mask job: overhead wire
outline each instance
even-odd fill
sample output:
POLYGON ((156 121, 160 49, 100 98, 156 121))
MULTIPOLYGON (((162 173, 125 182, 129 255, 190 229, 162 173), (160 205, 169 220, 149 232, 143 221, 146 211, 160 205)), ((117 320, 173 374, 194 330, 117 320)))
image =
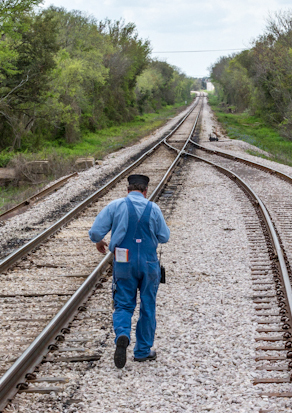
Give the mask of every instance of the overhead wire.
POLYGON ((151 53, 192 53, 209 52, 216 52, 233 51, 240 51, 247 50, 242 48, 240 49, 215 49, 207 50, 209 49, 203 50, 199 50, 181 51, 154 51, 151 53))

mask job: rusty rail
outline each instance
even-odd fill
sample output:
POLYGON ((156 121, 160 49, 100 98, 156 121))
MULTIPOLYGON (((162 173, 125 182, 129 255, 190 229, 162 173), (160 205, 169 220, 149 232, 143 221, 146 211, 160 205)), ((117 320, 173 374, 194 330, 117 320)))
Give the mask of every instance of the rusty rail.
MULTIPOLYGON (((57 335, 61 333, 62 328, 66 327, 74 317, 79 308, 93 292, 101 274, 112 260, 113 255, 110 251, 103 259, 82 285, 78 289, 59 312, 41 333, 3 376, 0 380, 0 411, 2 411, 18 391, 18 385, 26 381, 26 375, 33 372, 36 365, 40 363, 43 357, 50 351, 48 347, 55 340, 57 340, 57 335)), ((102 193, 115 183, 135 166, 151 154, 154 149, 161 145, 166 138, 163 139, 135 162, 119 174, 109 183, 83 202, 73 210, 75 215, 96 199, 102 193)), ((185 153, 185 149, 190 140, 196 126, 200 113, 200 111, 191 132, 187 140, 175 159, 157 186, 148 199, 152 201, 156 200, 159 196, 179 161, 185 153)), ((58 228, 73 216, 72 211, 59 221, 58 228)), ((44 230, 46 237, 54 230, 50 227, 48 232, 44 230)), ((180 125, 197 105, 196 104, 179 125, 180 125)), ((175 132, 173 131, 167 136, 170 136, 175 132)))
POLYGON ((236 161, 238 161, 265 171, 277 176, 282 179, 287 180, 290 184, 292 181, 292 177, 280 171, 263 165, 258 163, 239 156, 230 154, 224 151, 207 148, 195 142, 191 139, 190 142, 191 143, 201 150, 209 153, 227 158, 236 161))
POLYGON ((13 207, 6 211, 1 214, 0 215, 0 221, 4 221, 18 214, 26 211, 29 207, 40 199, 49 194, 55 191, 65 184, 67 181, 73 177, 79 175, 77 174, 79 173, 75 172, 68 176, 64 178, 63 178, 56 183, 42 190, 30 197, 13 207))
POLYGON ((290 320, 292 320, 292 292, 291 283, 289 277, 288 270, 278 236, 269 214, 265 206, 261 200, 248 184, 236 174, 228 169, 221 166, 215 163, 195 155, 185 152, 186 155, 190 156, 194 159, 205 162, 214 167, 227 176, 236 182, 239 186, 243 188, 246 193, 250 196, 253 201, 254 205, 259 208, 264 221, 265 221, 267 230, 270 236, 271 241, 273 245, 274 252, 276 256, 278 261, 278 265, 281 276, 285 290, 286 302, 287 310, 290 320))

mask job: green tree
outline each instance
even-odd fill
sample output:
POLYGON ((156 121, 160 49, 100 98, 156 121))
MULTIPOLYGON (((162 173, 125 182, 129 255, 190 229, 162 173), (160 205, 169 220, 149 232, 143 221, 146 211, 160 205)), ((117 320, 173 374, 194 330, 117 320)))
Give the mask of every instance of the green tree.
POLYGON ((99 123, 101 112, 99 91, 108 76, 108 70, 103 63, 104 55, 111 52, 112 48, 109 43, 99 31, 96 22, 93 18, 84 16, 80 11, 67 12, 63 9, 51 7, 49 11, 54 14, 54 19, 59 28, 58 37, 59 51, 55 58, 56 67, 51 74, 49 92, 46 106, 44 110, 46 117, 52 121, 55 130, 64 131, 66 140, 69 144, 79 138, 81 128, 95 129, 99 123))
POLYGON ((137 112, 136 107, 136 100, 135 89, 138 76, 146 69, 149 63, 150 45, 149 41, 145 41, 139 39, 135 24, 131 23, 126 24, 123 20, 113 22, 108 20, 99 23, 99 31, 106 36, 113 48, 113 51, 104 57, 104 61, 105 67, 109 69, 109 73, 107 82, 101 91, 104 97, 104 113, 110 122, 130 121, 137 112))
POLYGON ((0 27, 2 35, 0 45, 0 147, 15 149, 35 148, 42 139, 53 141, 57 144, 72 143, 81 137, 83 132, 96 130, 105 126, 131 120, 136 114, 145 110, 152 111, 162 106, 188 99, 191 86, 193 82, 176 68, 164 62, 150 60, 150 42, 139 38, 135 24, 108 20, 97 22, 94 18, 79 11, 68 12, 64 8, 50 7, 45 10, 33 9, 41 2, 37 0, 9 0, 0 2, 0 27))
POLYGON ((26 28, 26 26, 22 18, 24 14, 26 14, 32 10, 34 6, 40 4, 43 0, 2 0, 0 3, 0 66, 1 70, 0 75, 0 82, 7 75, 13 74, 17 72, 16 64, 18 56, 16 51, 14 48, 15 41, 21 39, 20 33, 26 28))
POLYGON ((292 11, 278 12, 269 19, 265 32, 254 41, 251 49, 229 57, 222 57, 212 68, 212 78, 221 101, 236 105, 239 110, 248 109, 257 114, 262 116, 265 120, 274 125, 278 125, 284 134, 292 140, 292 11))
POLYGON ((141 113, 146 110, 156 110, 166 105, 171 105, 177 102, 188 100, 190 97, 190 91, 194 83, 194 79, 188 77, 177 68, 166 63, 157 60, 153 60, 145 71, 138 77, 137 81, 136 92, 139 109, 141 113))
POLYGON ((267 27, 266 33, 255 42, 253 49, 254 57, 255 75, 254 79, 257 90, 257 94, 256 105, 260 113, 270 122, 279 125, 287 136, 292 137, 292 120, 291 116, 292 106, 292 29, 292 12, 282 12, 276 14, 274 19, 271 18, 267 27))
POLYGON ((22 136, 28 133, 31 129, 37 116, 38 106, 42 103, 40 98, 47 86, 48 74, 55 65, 54 56, 58 48, 56 41, 56 28, 51 16, 42 12, 38 14, 29 13, 22 16, 22 23, 14 27, 15 39, 11 38, 11 49, 15 54, 15 70, 9 73, 2 71, 2 80, 0 88, 0 113, 2 117, 1 127, 2 131, 2 138, 7 144, 7 137, 13 132, 14 137, 10 144, 13 149, 15 146, 20 147, 22 136))

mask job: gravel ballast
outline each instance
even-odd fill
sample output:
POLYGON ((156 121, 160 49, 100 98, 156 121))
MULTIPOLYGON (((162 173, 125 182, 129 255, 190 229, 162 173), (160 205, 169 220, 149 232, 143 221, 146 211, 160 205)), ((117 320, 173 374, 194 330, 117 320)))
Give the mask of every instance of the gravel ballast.
POLYGON ((109 344, 98 367, 86 373, 75 397, 84 399, 76 410, 72 409, 67 411, 90 412, 198 412, 204 411, 221 412, 251 412, 265 406, 266 402, 257 396, 256 390, 252 383, 255 368, 253 343, 256 323, 252 323, 253 311, 247 240, 238 197, 244 197, 236 186, 204 165, 193 163, 191 167, 175 211, 169 224, 171 231, 171 241, 163 247, 163 260, 167 269, 167 284, 160 286, 157 301, 157 320, 158 324, 155 345, 158 356, 157 361, 142 363, 133 363, 132 354, 135 338, 129 349, 129 361, 121 372, 114 367, 113 360, 114 344, 109 344))
MULTIPOLYGON (((113 364, 114 345, 112 328, 102 351, 102 357, 93 368, 86 370, 77 380, 75 372, 65 374, 70 380, 63 393, 46 396, 34 395, 28 397, 24 394, 17 396, 17 410, 6 410, 32 413, 41 411, 43 400, 47 402, 46 412, 60 411, 64 412, 93 413, 103 412, 114 413, 143 412, 212 412, 221 413, 230 412, 249 413, 269 409, 273 412, 286 412, 292 409, 291 399, 270 399, 257 395, 264 387, 253 386, 253 378, 260 376, 256 370, 255 353, 256 322, 254 313, 249 244, 244 222, 244 206, 249 202, 240 189, 230 180, 203 163, 190 160, 185 171, 185 181, 174 211, 168 222, 171 232, 171 239, 163 248, 162 260, 167 272, 167 283, 160 286, 157 301, 157 328, 155 346, 158 356, 156 362, 134 363, 132 352, 136 338, 132 331, 132 342, 128 350, 128 361, 124 369, 118 371, 113 364), (76 402, 69 405, 64 403, 73 392, 76 402)), ((110 280, 105 283, 104 307, 110 308, 111 295, 110 280)), ((203 128, 205 135, 212 126, 209 111, 204 110, 203 128)), ((54 375, 62 377, 63 371, 54 366, 54 375)), ((291 383, 280 386, 284 391, 291 391, 291 383)), ((291 173, 291 168, 282 165, 278 168, 284 169, 291 173)), ((137 310, 134 315, 133 326, 137 320, 137 310)), ((260 159, 263 164, 274 163, 260 159)))

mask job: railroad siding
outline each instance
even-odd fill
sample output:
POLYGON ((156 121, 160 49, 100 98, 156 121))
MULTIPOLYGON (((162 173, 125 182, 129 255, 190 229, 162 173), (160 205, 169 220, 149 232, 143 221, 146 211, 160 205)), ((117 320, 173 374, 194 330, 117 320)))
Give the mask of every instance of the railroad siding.
MULTIPOLYGON (((193 161, 185 178, 185 183, 175 209, 170 219, 171 241, 163 247, 163 260, 167 269, 167 284, 160 286, 157 304, 157 317, 158 325, 155 346, 158 353, 157 361, 149 363, 134 363, 131 355, 135 340, 133 333, 126 367, 120 372, 113 365, 114 335, 108 326, 110 334, 102 351, 102 356, 95 367, 84 372, 84 376, 76 380, 76 367, 71 367, 71 372, 65 367, 66 375, 73 378, 62 393, 54 396, 26 395, 25 408, 18 407, 20 412, 25 411, 36 412, 42 406, 41 401, 46 399, 48 408, 66 412, 164 412, 201 412, 205 411, 222 412, 255 412, 271 404, 257 396, 257 390, 252 384, 255 368, 253 343, 255 334, 255 324, 252 320, 253 312, 248 243, 242 215, 242 207, 248 201, 239 189, 230 181, 207 166, 193 161), (66 406, 66 400, 70 400, 72 394, 75 403, 66 406)), ((108 308, 110 301, 110 279, 104 286, 106 290, 102 294, 102 306, 108 308)), ((46 362, 40 373, 52 374, 52 369, 46 362)), ((64 371, 54 367, 54 375, 64 375, 64 371)), ((96 328, 100 326, 100 320, 96 320, 96 328)), ((18 395, 16 401, 22 400, 22 395, 18 395)), ((110 326, 110 313, 107 320, 110 326)))
MULTIPOLYGON (((207 166, 197 163, 192 163, 175 210, 169 222, 171 230, 171 241, 163 247, 164 254, 163 259, 167 269, 167 284, 159 286, 157 316, 158 325, 155 346, 158 353, 158 361, 145 364, 136 364, 131 359, 131 351, 134 345, 134 338, 129 350, 129 362, 122 372, 113 369, 113 346, 109 345, 97 369, 90 370, 84 377, 80 388, 75 396, 83 399, 83 403, 77 408, 77 412, 161 412, 201 412, 205 411, 220 412, 257 412, 262 408, 271 408, 273 403, 258 396, 253 381, 255 375, 254 342, 256 324, 253 320, 254 309, 251 297, 253 296, 249 258, 249 246, 244 223, 243 214, 247 207, 252 214, 252 208, 240 189, 227 179, 207 166)), ((286 408, 287 401, 277 400, 276 406, 286 408)))
MULTIPOLYGON (((149 363, 134 363, 132 359, 133 340, 129 349, 129 360, 124 370, 118 372, 113 363, 114 348, 110 304, 110 279, 104 282, 101 291, 90 301, 86 314, 80 314, 72 327, 64 346, 79 339, 83 342, 86 354, 96 349, 101 359, 93 363, 67 363, 57 364, 45 363, 40 370, 40 376, 67 376, 69 382, 60 386, 59 394, 40 395, 19 394, 13 404, 19 412, 32 412, 42 411, 46 405, 46 411, 79 412, 198 412, 208 411, 219 412, 257 412, 268 411, 283 412, 292 407, 290 399, 270 399, 259 397, 258 393, 266 386, 253 386, 253 379, 259 375, 255 370, 256 326, 253 299, 256 290, 252 290, 251 269, 255 252, 248 237, 244 222, 251 221, 253 227, 257 217, 253 208, 241 190, 231 181, 208 166, 197 162, 189 161, 190 170, 180 168, 185 185, 179 191, 181 197, 175 202, 165 198, 159 202, 171 228, 171 240, 164 248, 163 262, 167 269, 167 284, 161 286, 158 295, 157 316, 158 324, 155 347, 159 353, 157 361, 149 363)), ((281 390, 290 390, 291 384, 283 384, 281 390)), ((266 261, 267 251, 260 256, 266 261)), ((55 357, 62 355, 62 344, 59 352, 55 357)), ((67 356, 75 354, 67 349, 67 356)))

